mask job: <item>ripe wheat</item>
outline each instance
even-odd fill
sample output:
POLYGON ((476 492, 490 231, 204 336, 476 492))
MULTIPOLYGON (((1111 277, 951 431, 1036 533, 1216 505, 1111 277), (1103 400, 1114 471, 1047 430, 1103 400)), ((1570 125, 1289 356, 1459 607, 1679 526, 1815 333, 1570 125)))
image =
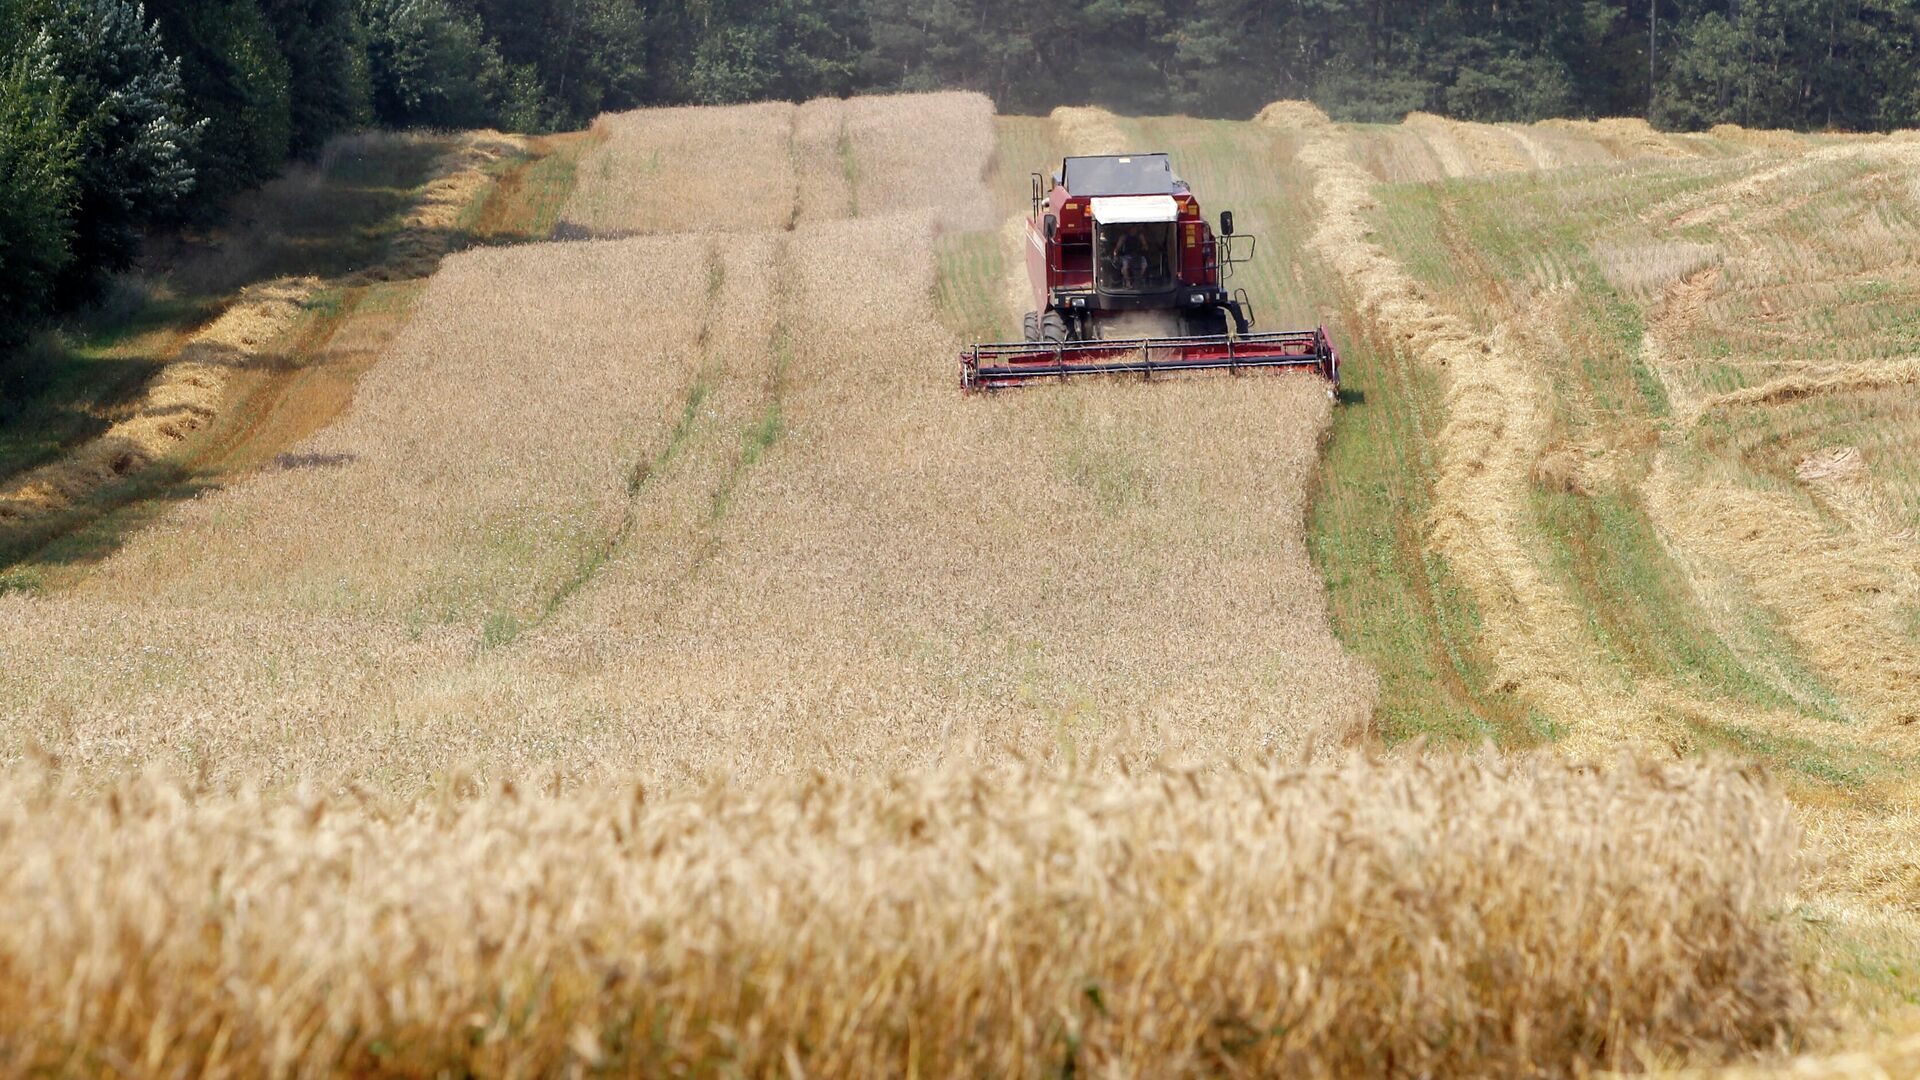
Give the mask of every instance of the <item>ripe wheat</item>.
POLYGON ((1100 155, 1123 154, 1140 148, 1129 146, 1127 136, 1121 129, 1115 116, 1106 110, 1093 107, 1062 106, 1053 110, 1050 117, 1068 155, 1100 155))
POLYGON ((695 374, 689 358, 707 300, 707 239, 677 237, 479 250, 453 257, 432 281, 387 359, 365 376, 346 417, 299 448, 310 467, 266 471, 215 497, 193 501, 138 537, 83 585, 82 594, 270 613, 296 611, 386 618, 416 624, 472 623, 491 614, 525 620, 602 544, 627 494, 632 455, 665 445, 674 421, 661 404, 683 397, 695 374))
POLYGON ((602 143, 583 157, 577 169, 575 186, 561 214, 559 230, 563 235, 625 236, 640 233, 683 233, 784 228, 792 219, 795 182, 793 160, 786 147, 796 106, 772 102, 745 106, 646 109, 602 116, 593 126, 602 143))
POLYGON ((1542 757, 1504 765, 1453 759, 1202 770, 1163 765, 1100 777, 966 767, 849 780, 814 774, 754 787, 725 782, 661 798, 629 784, 552 797, 503 787, 409 804, 362 793, 265 800, 130 779, 88 795, 17 770, 0 796, 0 1067, 9 1072, 328 1075, 545 1074, 594 1069, 642 1076, 718 1068, 748 1075, 1288 1075, 1555 1075, 1684 1055, 1710 1060, 1804 1034, 1815 1021, 1806 977, 1774 912, 1794 880, 1794 832, 1782 803, 1748 775, 1703 764, 1582 771, 1542 757))
POLYGON ((992 104, 980 94, 940 93, 810 101, 800 106, 774 102, 750 106, 647 109, 605 116, 594 125, 604 142, 581 162, 578 182, 563 214, 562 232, 577 235, 626 236, 640 233, 741 232, 789 228, 799 223, 911 210, 940 226, 978 228, 990 205, 978 181, 993 150, 992 104))
MULTIPOLYGON (((330 784, 371 777, 405 788, 463 765, 654 777, 900 766, 965 754, 1061 756, 1124 735, 1145 747, 1239 754, 1357 738, 1373 706, 1373 678, 1335 642, 1303 539, 1306 484, 1332 410, 1312 379, 1089 385, 972 401, 954 389, 955 340, 929 317, 935 224, 860 197, 861 217, 717 239, 680 235, 470 253, 451 260, 347 416, 279 468, 181 507, 103 566, 62 607, 24 598, 0 608, 0 637, 15 654, 4 699, 68 718, 57 728, 16 723, 4 734, 15 751, 37 742, 94 772, 160 757, 225 780, 309 778, 330 784), (297 648, 301 626, 335 627, 359 646, 297 648), (92 628, 90 657, 44 631, 52 623, 92 628), (89 684, 93 662, 129 665, 147 676, 89 684), (254 651, 239 646, 246 617, 276 622, 254 651), (196 665, 180 660, 197 632, 210 638, 196 665), (484 655, 448 658, 449 643, 463 638, 484 655)), ((981 98, 950 95, 802 107, 807 116, 845 110, 855 192, 894 189, 956 208, 986 204, 979 180, 993 143, 981 98), (904 115, 917 102, 944 110, 911 148, 904 115)), ((794 145, 802 177, 829 159, 794 145)))

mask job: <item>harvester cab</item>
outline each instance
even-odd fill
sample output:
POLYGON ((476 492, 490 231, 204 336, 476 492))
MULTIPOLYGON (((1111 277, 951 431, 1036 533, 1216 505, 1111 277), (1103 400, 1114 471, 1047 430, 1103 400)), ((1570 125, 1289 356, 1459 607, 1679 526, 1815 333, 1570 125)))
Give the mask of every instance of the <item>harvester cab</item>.
POLYGON ((1311 368, 1337 385, 1338 357, 1323 330, 1254 334, 1254 315, 1244 290, 1227 290, 1235 266, 1253 257, 1255 237, 1235 233, 1232 211, 1221 212, 1218 231, 1206 220, 1187 183, 1174 174, 1168 154, 1069 156, 1049 181, 1034 173, 1025 250, 1034 309, 1025 316, 1023 342, 972 345, 962 356, 963 384, 967 389, 988 389, 1071 375, 1140 373, 1145 376, 1179 371, 1311 368))

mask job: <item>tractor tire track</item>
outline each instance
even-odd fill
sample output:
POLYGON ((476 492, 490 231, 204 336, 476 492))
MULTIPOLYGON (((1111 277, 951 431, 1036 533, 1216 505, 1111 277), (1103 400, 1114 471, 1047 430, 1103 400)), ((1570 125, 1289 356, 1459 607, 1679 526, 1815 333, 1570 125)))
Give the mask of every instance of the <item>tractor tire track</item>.
MULTIPOLYGON (((654 452, 642 454, 628 470, 625 486, 625 498, 616 521, 603 540, 588 553, 574 573, 557 584, 523 632, 534 632, 547 623, 569 600, 589 584, 611 560, 628 547, 641 523, 641 507, 650 497, 656 481, 686 449, 700 423, 702 407, 711 390, 714 373, 713 341, 715 325, 723 315, 722 294, 727 274, 720 244, 710 238, 702 242, 707 284, 700 324, 693 345, 700 358, 694 364, 695 374, 679 414, 664 443, 654 452)), ((491 644, 508 644, 521 633, 504 640, 483 639, 483 648, 491 644)))
POLYGON ((670 607, 722 543, 722 528, 743 477, 779 436, 785 373, 791 350, 782 329, 793 235, 811 222, 840 219, 853 213, 850 172, 840 165, 825 169, 822 164, 847 152, 844 102, 822 99, 791 110, 785 146, 792 183, 782 229, 706 240, 707 289, 696 343, 698 375, 680 406, 680 417, 666 445, 634 465, 620 522, 596 555, 552 596, 536 626, 544 624, 598 575, 617 564, 622 583, 619 619, 628 623, 651 619, 670 607))

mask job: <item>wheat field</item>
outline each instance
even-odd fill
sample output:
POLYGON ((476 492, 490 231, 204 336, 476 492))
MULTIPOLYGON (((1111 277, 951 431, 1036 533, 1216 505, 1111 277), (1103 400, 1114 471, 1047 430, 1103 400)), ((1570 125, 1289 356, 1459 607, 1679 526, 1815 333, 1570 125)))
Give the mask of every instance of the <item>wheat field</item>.
MULTIPOLYGON (((928 315, 938 229, 990 222, 982 177, 993 148, 990 113, 978 97, 948 96, 800 106, 737 167, 763 177, 791 156, 785 228, 760 234, 666 233, 465 253, 447 261, 387 360, 364 380, 351 412, 277 468, 180 508, 56 602, 90 610, 57 621, 96 628, 88 655, 32 644, 43 600, 8 602, 9 694, 61 726, 10 727, 5 737, 101 770, 161 759, 229 781, 344 783, 399 774, 419 785, 473 763, 489 771, 670 778, 927 764, 950 754, 1071 756, 1115 739, 1148 751, 1244 755, 1354 742, 1366 729, 1372 677, 1334 641, 1301 535, 1310 467, 1330 411, 1324 392, 1304 380, 1081 387, 979 403, 954 393, 955 338, 928 315), (204 619, 232 621, 237 642, 249 617, 276 623, 255 648, 203 649, 199 662, 102 683, 94 673, 107 657, 190 650, 204 619), (801 127, 837 115, 857 164, 856 200, 821 201, 809 176, 847 177, 838 160, 805 151, 801 127), (356 640, 301 654, 290 620, 311 620, 356 640), (913 110, 945 114, 938 138, 908 135, 913 110)), ((706 205, 673 197, 689 213, 723 215, 736 199, 717 190, 706 205)), ((725 126, 726 113, 692 110, 680 120, 725 126)))
POLYGON ((794 130, 794 105, 774 102, 748 106, 645 110, 601 117, 592 131, 604 141, 579 164, 575 187, 562 211, 561 228, 570 233, 605 236, 706 231, 747 231, 785 228, 792 220, 796 165, 791 154, 778 152, 794 130))
MULTIPOLYGON (((1540 476, 1576 486, 1619 460, 1568 442, 1551 348, 1577 297, 1545 262, 1537 290, 1436 297, 1409 237, 1381 218, 1382 192, 1681 170, 1668 220, 1711 212, 1713 184, 1795 185, 1798 147, 1744 133, 1668 137, 1630 124, 1471 125, 1419 114, 1397 127, 1342 128, 1305 103, 1275 103, 1253 124, 1120 118, 1093 108, 1000 119, 980 95, 947 94, 638 112, 601 118, 552 242, 450 255, 342 418, 256 474, 173 508, 68 590, 0 595, 0 848, 0 1069, 133 1075, 697 1073, 816 1075, 1562 1075, 1724 1060, 1807 1045, 1833 1027, 1820 964, 1785 911, 1897 894, 1902 846, 1828 867, 1801 853, 1844 849, 1843 817, 1810 818, 1769 778, 1672 738, 1691 710, 1731 710, 1683 680, 1622 676, 1591 643, 1591 621, 1536 533, 1540 476), (1329 319, 1357 357, 1405 350, 1446 384, 1431 515, 1414 524, 1441 584, 1468 590, 1503 687, 1567 734, 1560 755, 1406 751, 1370 758, 1383 675, 1337 634, 1310 514, 1339 406, 1309 377, 1088 382, 975 399, 955 387, 963 335, 1019 326, 1003 248, 1030 167, 1161 138, 1192 138, 1195 188, 1245 198, 1281 184, 1313 217, 1243 205, 1243 220, 1284 240, 1245 283, 1276 320, 1329 319)), ((1804 458, 1810 491, 1901 544, 1901 489, 1867 449, 1804 458)), ((1678 251, 1629 229, 1606 237, 1623 289, 1656 298, 1725 249, 1693 218, 1678 251)), ((1765 380, 1831 374, 1781 360, 1736 389, 1699 375, 1699 416, 1804 396, 1765 380)), ((1796 737, 1819 727, 1784 706, 1738 715, 1796 737)))

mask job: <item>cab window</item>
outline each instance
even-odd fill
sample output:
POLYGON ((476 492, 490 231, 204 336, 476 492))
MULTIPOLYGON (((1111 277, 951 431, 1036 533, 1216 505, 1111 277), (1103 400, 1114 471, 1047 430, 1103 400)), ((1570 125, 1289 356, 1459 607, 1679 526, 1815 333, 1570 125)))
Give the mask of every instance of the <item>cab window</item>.
POLYGON ((1098 232, 1100 289, 1107 292, 1138 293, 1164 291, 1174 287, 1172 255, 1174 248, 1174 226, 1169 223, 1115 223, 1100 226, 1098 232))

